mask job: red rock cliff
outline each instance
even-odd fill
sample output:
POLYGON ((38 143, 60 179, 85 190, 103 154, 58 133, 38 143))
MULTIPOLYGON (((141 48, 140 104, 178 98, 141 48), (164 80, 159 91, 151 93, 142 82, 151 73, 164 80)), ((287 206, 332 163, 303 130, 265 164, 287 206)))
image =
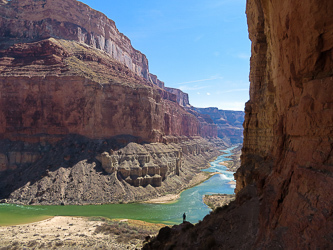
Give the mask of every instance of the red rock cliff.
POLYGON ((29 42, 53 37, 76 41, 104 51, 113 58, 125 65, 134 72, 148 80, 149 76, 148 61, 145 55, 133 48, 130 41, 126 36, 119 32, 113 21, 109 19, 103 14, 78 1, 68 0, 64 0, 60 1, 56 0, 12 0, 7 3, 3 3, 0 9, 0 42, 5 43, 9 45, 18 41, 29 42))
POLYGON ((247 2, 247 12, 250 38, 252 42, 250 101, 246 105, 246 112, 242 166, 237 175, 237 191, 251 184, 257 185, 258 194, 262 199, 259 218, 260 226, 257 241, 259 246, 266 246, 273 241, 278 241, 286 248, 292 249, 301 248, 325 248, 333 245, 333 238, 331 232, 333 227, 332 214, 333 201, 332 196, 327 190, 333 190, 332 168, 333 164, 333 18, 331 14, 333 2, 329 0, 319 1, 263 1, 253 0, 247 2))
POLYGON ((164 135, 209 136, 216 136, 214 131, 203 128, 202 124, 194 115, 190 114, 177 104, 177 96, 163 89, 164 85, 156 76, 148 73, 148 62, 145 56, 131 46, 129 39, 117 30, 113 21, 82 3, 72 0, 61 1, 47 0, 31 1, 33 0, 14 1, 2 1, 0 5, 0 85, 1 92, 0 101, 0 138, 39 141, 39 134, 64 135, 73 133, 86 136, 93 139, 109 137, 122 134, 128 134, 139 137, 146 141, 162 141, 164 135))
POLYGON ((170 229, 163 229, 153 242, 145 246, 145 249, 166 249, 170 246, 187 249, 333 249, 333 198, 331 190, 333 190, 333 14, 333 1, 329 0, 316 1, 308 0, 248 0, 246 13, 248 18, 249 34, 252 44, 250 80, 250 101, 246 104, 244 128, 244 141, 241 160, 241 167, 235 175, 237 182, 236 190, 237 194, 236 201, 227 207, 217 210, 193 227, 184 224, 170 229))

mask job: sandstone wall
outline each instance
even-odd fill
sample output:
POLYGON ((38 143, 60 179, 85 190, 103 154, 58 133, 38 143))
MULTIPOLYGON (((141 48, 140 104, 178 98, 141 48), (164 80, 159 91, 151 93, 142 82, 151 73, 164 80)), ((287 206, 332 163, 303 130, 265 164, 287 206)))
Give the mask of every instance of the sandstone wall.
POLYGON ((43 77, 13 77, 0 78, 0 89, 1 93, 0 102, 1 106, 0 113, 0 135, 2 139, 8 138, 14 140, 38 140, 40 134, 64 135, 69 134, 80 134, 93 139, 100 138, 106 138, 117 135, 127 134, 136 136, 150 142, 161 141, 164 135, 178 135, 193 136, 202 134, 206 136, 214 136, 208 128, 202 128, 197 118, 180 108, 177 104, 161 98, 157 90, 143 86, 126 86, 118 84, 99 84, 86 78, 71 76, 57 77, 53 76, 43 77))
POLYGON ((105 51, 118 61, 125 65, 134 72, 148 80, 149 80, 149 74, 148 61, 145 55, 133 48, 130 41, 126 36, 119 32, 113 21, 109 19, 103 14, 78 1, 70 0, 65 0, 61 1, 55 0, 13 0, 5 4, 0 5, 0 43, 4 46, 19 42, 28 42, 40 40, 51 37, 77 41, 98 49, 105 51))

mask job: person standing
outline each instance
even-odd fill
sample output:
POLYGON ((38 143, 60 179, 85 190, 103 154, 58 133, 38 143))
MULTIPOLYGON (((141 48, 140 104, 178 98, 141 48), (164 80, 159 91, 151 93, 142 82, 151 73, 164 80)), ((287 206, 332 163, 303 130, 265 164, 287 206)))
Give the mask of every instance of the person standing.
POLYGON ((186 215, 184 211, 183 218, 183 223, 184 223, 186 219, 186 215))

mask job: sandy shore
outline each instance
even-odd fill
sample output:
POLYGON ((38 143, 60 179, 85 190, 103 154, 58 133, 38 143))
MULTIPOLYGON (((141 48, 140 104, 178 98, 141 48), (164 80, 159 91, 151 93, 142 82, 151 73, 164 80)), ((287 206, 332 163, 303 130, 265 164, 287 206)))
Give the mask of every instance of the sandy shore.
POLYGON ((170 203, 174 202, 178 200, 180 196, 180 194, 167 194, 167 195, 152 199, 149 200, 144 202, 145 203, 150 203, 159 204, 170 203))
POLYGON ((140 248, 140 244, 143 240, 130 241, 126 244, 117 241, 117 236, 103 233, 95 233, 96 228, 106 222, 100 221, 93 221, 83 217, 73 217, 57 216, 39 222, 21 225, 11 226, 4 226, 0 227, 0 247, 4 247, 6 249, 23 249, 27 248, 42 249, 53 249, 55 248, 70 249, 133 249, 140 248))

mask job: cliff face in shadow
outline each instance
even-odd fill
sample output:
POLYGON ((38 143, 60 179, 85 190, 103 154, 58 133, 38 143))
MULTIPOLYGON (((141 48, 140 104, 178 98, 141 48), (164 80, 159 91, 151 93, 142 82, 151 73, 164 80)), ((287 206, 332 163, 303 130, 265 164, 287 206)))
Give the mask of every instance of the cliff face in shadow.
POLYGON ((201 249, 207 248, 212 249, 331 249, 333 245, 333 205, 332 194, 328 191, 333 189, 333 70, 333 17, 330 12, 333 8, 333 2, 328 0, 319 1, 301 0, 274 1, 262 0, 248 0, 246 13, 248 18, 249 34, 252 44, 250 80, 250 101, 245 105, 244 140, 240 168, 235 175, 237 182, 236 190, 237 194, 236 201, 230 205, 217 210, 193 227, 183 224, 170 229, 163 229, 154 241, 147 245, 145 249, 178 249, 182 248, 201 249))

